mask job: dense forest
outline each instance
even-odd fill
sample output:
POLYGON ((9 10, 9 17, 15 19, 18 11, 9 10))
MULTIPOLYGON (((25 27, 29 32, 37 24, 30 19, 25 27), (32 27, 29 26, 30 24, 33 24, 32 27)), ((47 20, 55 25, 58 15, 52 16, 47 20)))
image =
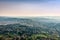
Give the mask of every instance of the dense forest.
POLYGON ((4 17, 0 17, 0 40, 60 40, 60 24, 59 20, 55 19, 43 18, 45 17, 41 18, 12 18, 4 17))

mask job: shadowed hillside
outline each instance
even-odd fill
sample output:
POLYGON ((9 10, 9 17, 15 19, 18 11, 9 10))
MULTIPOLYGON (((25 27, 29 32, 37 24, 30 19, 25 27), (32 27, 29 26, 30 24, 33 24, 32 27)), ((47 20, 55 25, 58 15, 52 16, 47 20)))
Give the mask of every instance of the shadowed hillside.
MULTIPOLYGON (((31 18, 29 17, 29 18, 9 18, 9 17, 0 17, 0 39, 3 40, 1 37, 7 38, 6 40, 10 40, 8 38, 11 38, 11 40, 15 37, 15 38, 18 38, 19 40, 22 40, 21 38, 23 38, 23 40, 38 40, 39 39, 39 40, 45 40, 46 39, 46 40, 59 40, 60 37, 60 22, 57 19, 52 19, 50 18, 50 19, 49 18, 45 18, 43 17, 43 18, 39 17, 38 18, 36 17, 36 18, 31 18), (20 38, 20 39, 19 38, 20 38), (26 39, 27 38, 27 39, 26 39)), ((17 39, 16 40, 17 40, 17 39)))

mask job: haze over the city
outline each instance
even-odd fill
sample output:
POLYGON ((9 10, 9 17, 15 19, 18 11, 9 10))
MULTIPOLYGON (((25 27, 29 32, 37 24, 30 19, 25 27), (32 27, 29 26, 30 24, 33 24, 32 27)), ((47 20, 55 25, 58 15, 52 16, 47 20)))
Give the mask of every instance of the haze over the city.
POLYGON ((13 17, 26 16, 60 16, 60 0, 5 0, 7 1, 3 0, 0 0, 0 16, 6 16, 13 17))

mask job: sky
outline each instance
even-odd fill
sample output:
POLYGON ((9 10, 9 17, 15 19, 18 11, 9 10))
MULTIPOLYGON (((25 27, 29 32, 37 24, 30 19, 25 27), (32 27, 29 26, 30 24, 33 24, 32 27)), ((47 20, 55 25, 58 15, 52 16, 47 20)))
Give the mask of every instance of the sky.
POLYGON ((26 16, 34 16, 32 17, 41 16, 60 16, 60 0, 0 0, 0 16, 6 16, 13 17, 26 16))

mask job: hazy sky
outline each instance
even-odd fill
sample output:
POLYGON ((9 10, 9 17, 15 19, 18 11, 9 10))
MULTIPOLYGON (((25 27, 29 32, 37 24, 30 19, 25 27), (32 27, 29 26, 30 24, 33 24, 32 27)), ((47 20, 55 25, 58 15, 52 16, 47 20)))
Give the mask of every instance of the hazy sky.
POLYGON ((60 1, 58 0, 0 0, 0 16, 14 16, 12 17, 16 16, 14 17, 19 16, 60 16, 60 1))

